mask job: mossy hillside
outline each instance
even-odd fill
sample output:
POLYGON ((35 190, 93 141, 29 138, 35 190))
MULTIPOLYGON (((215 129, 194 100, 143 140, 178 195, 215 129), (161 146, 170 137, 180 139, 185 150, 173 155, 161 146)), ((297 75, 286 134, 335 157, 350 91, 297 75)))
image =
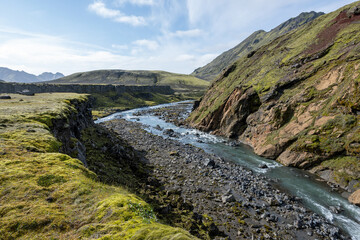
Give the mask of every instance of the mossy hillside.
POLYGON ((109 84, 132 85, 145 86, 147 85, 152 86, 154 85, 159 86, 169 86, 177 92, 180 93, 189 93, 204 92, 209 85, 207 81, 189 75, 172 73, 163 71, 142 71, 138 70, 134 71, 122 70, 98 70, 94 71, 77 73, 58 79, 48 82, 51 83, 62 83, 67 84, 71 83, 88 84, 109 84))
POLYGON ((62 94, 39 94, 33 97, 11 94, 12 100, 0 100, 0 143, 1 147, 0 162, 0 230, 1 238, 6 239, 79 239, 83 238, 116 239, 193 239, 190 234, 180 229, 170 227, 159 223, 150 206, 138 197, 121 187, 110 186, 98 181, 97 175, 85 168, 79 160, 57 152, 60 145, 50 132, 49 126, 43 123, 48 123, 59 114, 65 116, 75 108, 72 104, 86 101, 86 95, 60 93, 62 94))
POLYGON ((235 87, 242 86, 247 87, 251 86, 258 92, 260 96, 264 96, 270 89, 283 80, 292 78, 307 79, 316 75, 321 69, 329 64, 336 66, 342 61, 341 57, 348 57, 355 61, 353 56, 355 51, 346 51, 347 48, 356 47, 360 40, 360 35, 356 23, 351 24, 342 30, 337 34, 333 44, 326 55, 303 64, 304 59, 312 58, 306 51, 310 43, 316 42, 317 36, 326 26, 331 25, 332 20, 336 18, 340 12, 360 3, 357 2, 332 13, 321 16, 309 23, 301 27, 294 31, 276 39, 267 45, 259 48, 255 54, 249 58, 245 56, 241 58, 215 81, 205 95, 199 108, 191 114, 190 119, 193 123, 198 123, 208 115, 213 113, 220 107, 233 91, 235 87), (301 64, 302 68, 296 72, 295 64, 301 64))
POLYGON ((269 43, 278 37, 283 35, 305 24, 322 15, 324 13, 309 12, 307 13, 302 13, 298 16, 290 19, 268 32, 261 30, 255 32, 239 44, 233 48, 223 53, 216 58, 208 64, 195 70, 191 75, 210 81, 220 74, 222 70, 228 67, 236 61, 236 60, 249 54, 253 54, 257 49, 269 43))

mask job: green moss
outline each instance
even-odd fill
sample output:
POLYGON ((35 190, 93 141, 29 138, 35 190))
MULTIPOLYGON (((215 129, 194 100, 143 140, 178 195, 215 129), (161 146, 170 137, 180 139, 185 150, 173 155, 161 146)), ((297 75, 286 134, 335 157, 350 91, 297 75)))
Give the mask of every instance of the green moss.
POLYGON ((346 186, 351 180, 360 180, 360 160, 358 157, 348 156, 343 156, 345 157, 340 157, 325 161, 321 163, 321 167, 322 166, 331 170, 332 170, 336 181, 346 186))
POLYGON ((40 176, 37 181, 37 183, 39 186, 48 187, 52 185, 53 184, 59 183, 63 183, 66 182, 65 178, 62 176, 58 176, 50 174, 48 174, 46 175, 40 176))

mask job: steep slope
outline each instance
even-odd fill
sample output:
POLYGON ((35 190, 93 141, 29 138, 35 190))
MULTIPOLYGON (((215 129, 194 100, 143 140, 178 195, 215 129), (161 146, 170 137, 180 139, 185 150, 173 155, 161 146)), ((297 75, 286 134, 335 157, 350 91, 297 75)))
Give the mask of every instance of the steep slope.
POLYGON ((311 21, 324 14, 325 13, 319 12, 305 12, 307 13, 302 13, 296 17, 292 18, 285 22, 268 32, 261 30, 255 32, 239 44, 233 48, 223 53, 216 58, 208 64, 195 70, 191 75, 210 81, 214 79, 223 69, 228 67, 238 59, 249 54, 262 46, 267 44, 276 38, 285 34, 311 21))
POLYGON ((176 91, 179 92, 189 92, 204 91, 208 87, 209 83, 201 79, 191 76, 182 74, 178 74, 161 71, 146 71, 108 70, 99 70, 95 71, 76 73, 47 83, 58 83, 65 84, 69 83, 92 84, 111 84, 134 85, 157 85, 161 86, 164 85, 168 85, 176 91))
POLYGON ((64 75, 58 72, 54 74, 49 72, 45 72, 37 76, 33 74, 30 74, 26 72, 22 71, 12 70, 8 68, 0 67, 0 79, 2 79, 9 82, 18 82, 29 83, 33 82, 46 81, 53 80, 59 78, 64 77, 64 75))
POLYGON ((329 181, 338 183, 351 192, 360 187, 360 86, 360 2, 358 1, 329 14, 320 17, 298 29, 274 40, 269 44, 260 48, 253 55, 243 57, 222 73, 195 107, 189 118, 190 125, 203 130, 238 139, 252 146, 258 155, 277 160, 285 165, 308 169, 329 181))
POLYGON ((69 93, 54 93, 50 94, 39 94, 35 96, 11 95, 12 99, 0 100, 0 229, 1 239, 189 239, 197 239, 181 229, 168 226, 160 223, 155 214, 152 207, 135 194, 128 191, 123 185, 115 184, 120 182, 127 186, 137 183, 135 174, 146 176, 141 170, 134 150, 122 140, 115 137, 110 134, 102 135, 103 130, 94 127, 90 128, 92 123, 87 96, 69 93), (88 140, 89 144, 87 148, 91 155, 86 160, 81 156, 82 162, 75 158, 86 148, 80 141, 84 135, 90 135, 85 132, 79 133, 85 129, 94 132, 88 140), (83 165, 88 164, 93 170, 95 165, 103 175, 97 175, 83 165), (111 171, 116 171, 116 175, 110 175, 109 163, 116 165, 111 171), (104 180, 105 173, 111 176, 104 180))

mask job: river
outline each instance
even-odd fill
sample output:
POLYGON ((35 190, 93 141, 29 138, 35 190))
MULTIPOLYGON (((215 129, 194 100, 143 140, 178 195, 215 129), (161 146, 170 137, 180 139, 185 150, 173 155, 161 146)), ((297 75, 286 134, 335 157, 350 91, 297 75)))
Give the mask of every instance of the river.
POLYGON ((169 137, 163 133, 162 129, 171 129, 180 136, 177 140, 183 143, 187 143, 203 149, 208 152, 213 153, 222 158, 240 165, 257 173, 263 174, 267 177, 276 181, 279 188, 297 197, 301 198, 305 206, 324 217, 336 226, 337 226, 349 234, 353 240, 360 240, 360 208, 351 204, 337 192, 333 191, 328 185, 315 179, 315 177, 305 171, 293 168, 283 166, 277 162, 257 156, 248 147, 239 145, 233 146, 229 145, 227 139, 199 131, 195 129, 190 129, 176 126, 172 123, 166 122, 159 117, 145 113, 141 114, 147 110, 166 107, 175 106, 179 104, 185 105, 187 114, 190 113, 192 106, 191 102, 179 102, 135 109, 130 110, 113 114, 109 116, 99 119, 94 123, 99 123, 119 118, 144 124, 145 130, 157 135, 164 137, 169 137), (259 167, 265 164, 267 168, 259 167))

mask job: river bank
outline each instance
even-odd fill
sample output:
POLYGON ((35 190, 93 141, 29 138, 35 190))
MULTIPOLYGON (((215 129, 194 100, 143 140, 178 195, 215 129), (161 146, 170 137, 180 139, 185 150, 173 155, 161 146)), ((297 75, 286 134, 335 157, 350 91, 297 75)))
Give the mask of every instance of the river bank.
MULTIPOLYGON (((212 154, 207 153, 200 149, 189 144, 184 144, 169 138, 165 139, 145 131, 142 124, 121 119, 102 123, 105 127, 114 131, 122 138, 127 140, 134 149, 143 153, 143 156, 153 169, 151 175, 160 182, 160 190, 166 192, 177 192, 183 200, 198 217, 200 221, 212 220, 215 224, 212 228, 212 239, 222 239, 226 237, 233 239, 247 239, 251 238, 276 239, 349 239, 336 227, 330 224, 323 218, 305 208, 299 198, 293 197, 275 188, 271 180, 212 154)), ((155 114, 166 116, 173 116, 174 120, 181 119, 181 111, 170 111, 162 115, 163 109, 157 109, 155 114)), ((159 131, 176 138, 177 133, 169 129, 163 129, 159 126, 159 131)), ((163 209, 164 213, 171 211, 171 207, 163 209)))

